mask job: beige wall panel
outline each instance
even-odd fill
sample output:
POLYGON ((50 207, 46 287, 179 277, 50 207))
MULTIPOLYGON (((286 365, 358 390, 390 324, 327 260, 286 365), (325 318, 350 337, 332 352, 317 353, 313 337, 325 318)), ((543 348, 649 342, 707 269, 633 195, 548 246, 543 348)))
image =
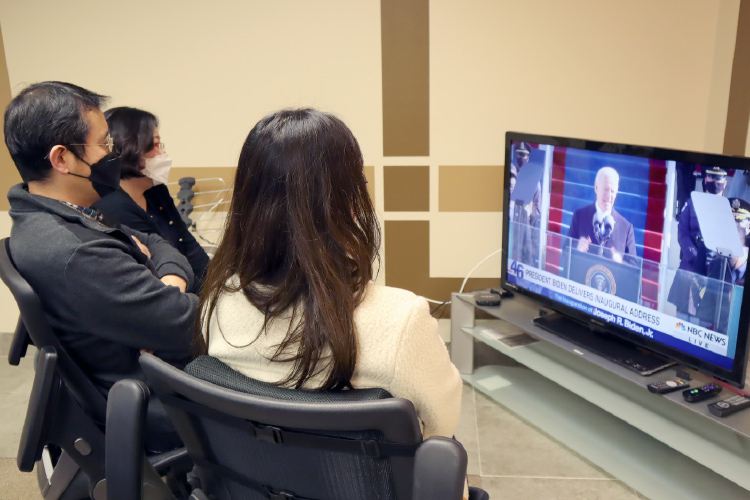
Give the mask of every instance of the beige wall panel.
POLYGON ((739 11, 736 34, 736 39, 728 104, 728 109, 724 142, 723 153, 734 155, 743 155, 746 149, 746 139, 749 131, 748 122, 750 115, 750 2, 746 0, 741 3, 739 11))
MULTIPOLYGON (((502 247, 502 229, 503 217, 501 212, 487 212, 485 213, 442 213, 433 215, 430 224, 429 238, 430 242, 429 276, 435 278, 464 278, 472 268, 493 252, 502 247)), ((496 278, 499 284, 501 258, 499 254, 492 257, 471 275, 476 278, 496 278)))
MULTIPOLYGON (((15 301, 10 291, 4 284, 0 282, 0 333, 11 333, 15 331, 16 324, 18 319, 19 311, 15 301)), ((7 211, 0 211, 0 238, 4 238, 9 237, 12 223, 11 219, 7 211)))
POLYGON ((469 0, 462 2, 443 0, 431 2, 431 155, 442 164, 496 164, 503 161, 504 133, 509 130, 689 149, 703 149, 719 1, 689 0, 661 0, 605 1, 577 0, 558 2, 539 0, 496 2, 469 0))
POLYGON ((503 181, 504 171, 502 166, 439 166, 439 211, 444 212, 502 212, 503 181))
POLYGON ((385 166, 384 171, 384 210, 389 212, 396 211, 420 211, 425 212, 430 210, 429 196, 430 192, 429 167, 425 166, 385 166))
MULTIPOLYGON (((6 195, 10 187, 15 184, 21 182, 21 178, 11 158, 4 141, 0 145, 0 210, 9 210, 9 204, 6 195)), ((4 125, 4 111, 11 99, 11 92, 2 37, 2 32, 0 29, 0 111, 0 130, 4 125)))
POLYGON ((737 33, 740 0, 719 0, 719 6, 716 26, 713 63, 708 101, 705 130, 704 151, 722 154, 726 127, 732 70, 737 33))
POLYGON ((162 135, 176 164, 184 166, 235 166, 242 145, 250 129, 266 113, 282 107, 313 106, 336 113, 351 127, 366 157, 382 155, 382 108, 380 24, 380 1, 372 0, 343 1, 339 0, 258 0, 206 2, 191 0, 104 2, 0 1, 0 23, 3 27, 11 87, 15 94, 28 83, 51 79, 70 81, 113 97, 112 106, 130 105, 150 110, 160 117, 162 135))

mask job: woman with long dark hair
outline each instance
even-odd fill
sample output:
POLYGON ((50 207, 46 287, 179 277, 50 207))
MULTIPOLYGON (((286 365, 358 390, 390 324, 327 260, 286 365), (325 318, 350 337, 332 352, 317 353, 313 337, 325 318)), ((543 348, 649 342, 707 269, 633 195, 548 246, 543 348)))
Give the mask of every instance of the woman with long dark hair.
POLYGON ((114 144, 114 152, 118 154, 121 164, 120 189, 100 199, 93 206, 101 211, 108 219, 148 234, 157 234, 166 240, 187 258, 193 270, 195 280, 190 292, 197 293, 201 288, 209 258, 183 221, 166 186, 172 161, 168 156, 160 136, 158 118, 150 112, 130 107, 118 107, 106 110, 105 115, 114 144))
POLYGON ((373 262, 378 256, 380 230, 366 186, 361 149, 348 127, 335 116, 311 109, 282 110, 264 117, 251 131, 242 148, 224 236, 208 268, 201 299, 198 331, 204 331, 208 353, 252 378, 294 388, 329 390, 379 387, 414 403, 426 437, 434 435, 452 436, 458 423, 462 385, 458 372, 451 362, 426 302, 409 291, 373 284, 373 262))

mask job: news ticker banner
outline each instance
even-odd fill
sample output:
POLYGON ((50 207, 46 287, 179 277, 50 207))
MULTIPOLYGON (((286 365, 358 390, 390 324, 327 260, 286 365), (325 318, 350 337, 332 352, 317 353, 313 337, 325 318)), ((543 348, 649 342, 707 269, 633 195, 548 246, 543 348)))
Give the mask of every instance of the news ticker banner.
POLYGON ((729 340, 728 336, 671 316, 621 299, 613 295, 601 292, 596 289, 539 269, 528 267, 509 258, 508 263, 508 281, 523 287, 607 322, 624 328, 630 331, 669 345, 671 339, 678 339, 722 356, 727 356, 729 340))

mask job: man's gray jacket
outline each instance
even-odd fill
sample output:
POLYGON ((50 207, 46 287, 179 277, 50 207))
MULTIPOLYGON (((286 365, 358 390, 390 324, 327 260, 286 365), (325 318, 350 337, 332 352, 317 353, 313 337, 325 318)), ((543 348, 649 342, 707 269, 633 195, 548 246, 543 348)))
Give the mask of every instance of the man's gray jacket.
POLYGON ((196 295, 180 292, 178 288, 164 285, 159 278, 172 273, 186 280, 189 288, 193 279, 192 269, 185 257, 157 235, 147 235, 125 227, 115 228, 109 227, 56 200, 28 193, 25 183, 11 187, 8 196, 13 223, 10 240, 11 256, 20 273, 38 294, 50 325, 62 344, 104 394, 117 381, 124 378, 145 379, 137 361, 142 349, 151 350, 164 359, 175 362, 184 361, 190 353, 198 300, 196 295), (144 255, 130 237, 135 235, 151 252, 151 260, 144 255))

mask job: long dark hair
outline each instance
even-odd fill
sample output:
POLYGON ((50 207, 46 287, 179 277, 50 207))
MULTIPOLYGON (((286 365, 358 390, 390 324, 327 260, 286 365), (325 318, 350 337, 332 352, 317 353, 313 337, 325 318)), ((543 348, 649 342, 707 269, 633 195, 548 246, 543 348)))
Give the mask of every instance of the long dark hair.
POLYGON ((158 118, 150 112, 130 107, 118 107, 107 110, 104 114, 109 127, 109 132, 113 139, 115 153, 120 154, 121 168, 121 179, 127 179, 145 176, 141 162, 142 156, 152 150, 154 146, 153 132, 159 125, 158 118))
POLYGON ((271 360, 294 363, 290 375, 278 384, 300 388, 313 376, 328 371, 322 390, 337 390, 350 387, 357 356, 357 343, 353 316, 373 275, 373 262, 378 256, 380 230, 366 186, 361 149, 348 127, 337 117, 312 109, 285 109, 266 116, 251 130, 242 148, 236 173, 234 190, 223 238, 210 262, 202 291, 196 332, 206 327, 221 293, 242 291, 249 302, 266 315, 262 331, 248 333, 247 344, 251 343, 278 317, 293 317, 284 340, 277 347, 271 360))

